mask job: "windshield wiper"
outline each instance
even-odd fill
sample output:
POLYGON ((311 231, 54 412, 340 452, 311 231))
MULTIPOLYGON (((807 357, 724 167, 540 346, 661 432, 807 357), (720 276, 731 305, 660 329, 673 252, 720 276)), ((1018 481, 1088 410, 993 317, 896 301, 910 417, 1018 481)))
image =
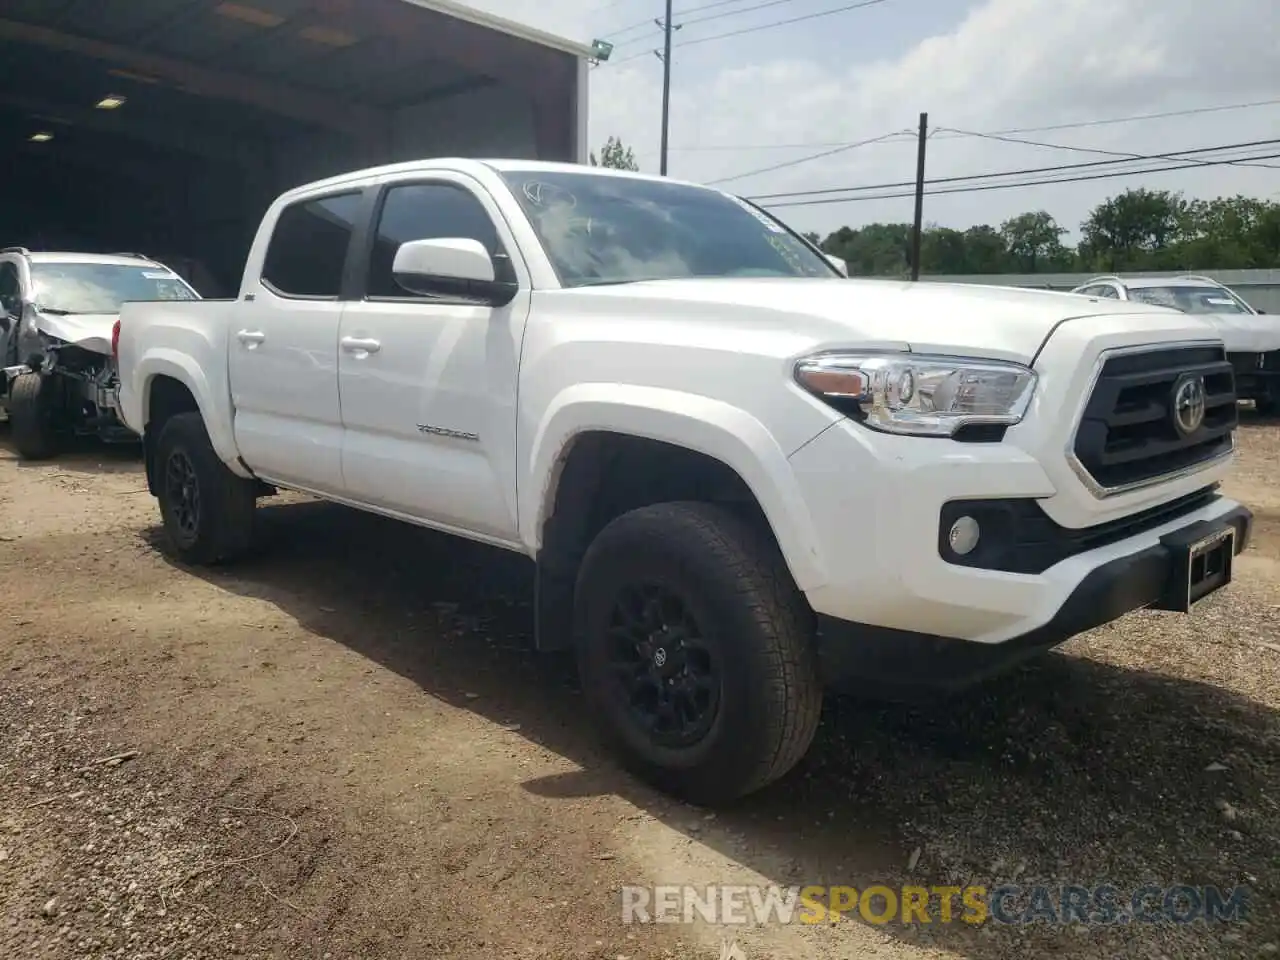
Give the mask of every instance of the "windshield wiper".
POLYGON ((83 315, 84 311, 73 311, 59 308, 36 305, 36 308, 39 312, 51 315, 60 316, 83 315))

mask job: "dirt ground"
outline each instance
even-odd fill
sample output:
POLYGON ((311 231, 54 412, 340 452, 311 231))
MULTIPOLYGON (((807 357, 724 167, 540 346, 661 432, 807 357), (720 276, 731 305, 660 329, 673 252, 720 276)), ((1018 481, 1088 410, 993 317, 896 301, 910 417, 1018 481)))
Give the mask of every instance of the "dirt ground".
POLYGON ((522 559, 290 495, 263 502, 269 541, 261 556, 223 573, 182 569, 159 551, 158 515, 133 450, 87 446, 44 465, 19 465, 0 426, 0 957, 227 958, 710 958, 729 956, 724 940, 736 937, 740 958, 891 958, 1221 958, 1277 955, 1280 935, 1280 525, 1280 429, 1245 415, 1240 463, 1227 489, 1257 511, 1256 543, 1237 562, 1236 582, 1186 616, 1142 613, 1078 639, 1046 658, 959 701, 924 707, 883 707, 833 699, 808 759, 785 781, 716 816, 669 801, 615 771, 582 716, 571 665, 528 653, 530 574, 522 559), (1247 885, 1252 892, 1248 923, 1119 927, 866 924, 718 929, 703 925, 622 924, 621 884, 997 884, 1247 885))

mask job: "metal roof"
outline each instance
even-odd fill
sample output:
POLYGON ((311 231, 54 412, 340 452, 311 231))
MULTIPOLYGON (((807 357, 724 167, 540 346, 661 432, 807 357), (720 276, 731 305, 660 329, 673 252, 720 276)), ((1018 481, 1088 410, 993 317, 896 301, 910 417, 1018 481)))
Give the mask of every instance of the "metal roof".
POLYGON ((160 139, 206 156, 236 151, 244 142, 289 133, 281 124, 337 133, 360 140, 382 135, 392 111, 498 83, 535 98, 558 87, 568 89, 589 47, 444 0, 6 0, 0 9, 0 126, 8 118, 40 131, 50 124, 160 139), (114 93, 126 97, 125 106, 113 112, 93 109, 99 100, 114 93))
POLYGON ((587 59, 594 59, 594 52, 591 45, 558 36, 528 25, 497 16, 451 0, 402 0, 415 6, 433 10, 520 38, 587 59))

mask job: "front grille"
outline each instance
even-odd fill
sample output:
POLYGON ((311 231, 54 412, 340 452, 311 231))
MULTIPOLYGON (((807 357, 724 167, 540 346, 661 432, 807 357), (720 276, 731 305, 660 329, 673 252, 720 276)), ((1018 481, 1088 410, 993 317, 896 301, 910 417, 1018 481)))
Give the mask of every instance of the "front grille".
POLYGON ((1221 347, 1198 346, 1116 355, 1105 362, 1079 425, 1074 446, 1075 458, 1103 491, 1146 483, 1196 466, 1229 452, 1238 419, 1234 372, 1221 347), (1179 428, 1175 415, 1175 393, 1188 378, 1204 383, 1204 413, 1202 422, 1189 432, 1179 428))

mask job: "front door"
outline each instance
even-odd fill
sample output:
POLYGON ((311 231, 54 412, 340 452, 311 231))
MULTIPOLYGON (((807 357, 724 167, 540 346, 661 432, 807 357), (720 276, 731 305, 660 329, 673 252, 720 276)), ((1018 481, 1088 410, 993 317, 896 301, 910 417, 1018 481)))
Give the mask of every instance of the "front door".
POLYGON ((324 493, 342 494, 341 425, 338 386, 338 335, 343 306, 340 298, 343 270, 364 195, 356 190, 292 203, 281 212, 265 255, 261 278, 247 281, 232 316, 228 348, 236 443, 244 459, 263 478, 324 493))
POLYGON ((429 523, 513 545, 518 542, 515 493, 515 396, 520 342, 528 310, 528 283, 510 304, 502 308, 411 294, 395 282, 391 268, 398 245, 409 240, 447 237, 478 239, 494 255, 500 271, 516 271, 505 251, 515 248, 491 198, 477 183, 462 175, 438 174, 429 182, 397 182, 386 185, 377 218, 362 298, 348 303, 340 324, 338 366, 344 432, 343 471, 349 496, 429 523))

